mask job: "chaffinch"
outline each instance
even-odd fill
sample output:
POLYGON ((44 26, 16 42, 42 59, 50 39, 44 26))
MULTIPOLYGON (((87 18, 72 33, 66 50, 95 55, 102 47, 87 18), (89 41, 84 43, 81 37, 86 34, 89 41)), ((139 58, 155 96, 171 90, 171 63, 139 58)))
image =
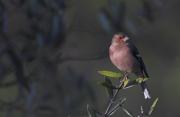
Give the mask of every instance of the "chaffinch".
MULTIPOLYGON (((124 34, 115 34, 112 39, 112 42, 109 49, 109 54, 111 62, 121 71, 125 73, 133 73, 139 77, 143 78, 147 78, 149 77, 144 63, 143 60, 139 54, 138 50, 137 49, 134 44, 130 41, 129 37, 124 34)), ((145 82, 143 82, 139 85, 141 85, 143 92, 145 100, 146 99, 150 99, 151 97, 148 90, 147 86, 145 82)))

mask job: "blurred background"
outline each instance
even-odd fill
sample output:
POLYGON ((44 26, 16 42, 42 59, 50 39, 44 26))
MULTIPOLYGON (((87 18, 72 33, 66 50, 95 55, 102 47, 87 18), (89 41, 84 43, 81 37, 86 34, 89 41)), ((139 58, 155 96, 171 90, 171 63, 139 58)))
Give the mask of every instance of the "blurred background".
MULTIPOLYGON (((99 111, 104 112, 107 105, 107 95, 105 89, 97 83, 105 79, 96 72, 99 70, 105 70, 118 71, 111 63, 108 56, 108 48, 111 41, 112 35, 118 32, 124 32, 129 35, 138 48, 144 60, 151 78, 148 83, 153 99, 159 96, 159 102, 152 116, 155 117, 180 117, 180 100, 180 39, 180 16, 179 12, 180 8, 180 0, 99 0, 0 0, 0 117, 86 117, 87 113, 86 108, 87 104, 94 106, 99 111)), ((119 96, 128 98, 125 106, 134 113, 139 113, 141 105, 145 104, 141 91, 138 86, 121 92, 119 96)), ((125 113, 120 110, 113 117, 128 117, 125 113)))

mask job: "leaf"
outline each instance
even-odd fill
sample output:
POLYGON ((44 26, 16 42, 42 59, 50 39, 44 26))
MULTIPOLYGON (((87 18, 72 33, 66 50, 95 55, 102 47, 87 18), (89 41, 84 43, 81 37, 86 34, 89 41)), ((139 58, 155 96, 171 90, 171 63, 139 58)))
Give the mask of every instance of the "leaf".
POLYGON ((88 104, 87 107, 88 117, 97 117, 96 112, 94 109, 92 109, 88 104))
POLYGON ((143 78, 138 78, 137 77, 136 82, 140 84, 141 83, 143 82, 143 78))
POLYGON ((148 80, 148 78, 138 78, 134 80, 129 80, 127 85, 126 83, 126 87, 125 85, 124 89, 127 89, 135 86, 139 84, 148 80))
POLYGON ((130 117, 134 117, 128 110, 123 107, 122 106, 122 110, 130 117))
POLYGON ((107 77, 114 78, 118 78, 122 76, 122 74, 118 72, 115 72, 103 70, 104 71, 98 71, 99 74, 107 77))
POLYGON ((147 78, 143 78, 143 82, 147 81, 149 79, 147 78))
POLYGON ((137 84, 138 82, 139 84, 148 80, 148 78, 137 78, 136 80, 137 84))
POLYGON ((149 115, 151 115, 154 110, 155 106, 156 106, 159 99, 157 98, 156 98, 151 106, 149 111, 148 114, 149 115))
POLYGON ((124 80, 123 84, 123 88, 125 88, 129 82, 131 80, 127 79, 125 80, 124 80))

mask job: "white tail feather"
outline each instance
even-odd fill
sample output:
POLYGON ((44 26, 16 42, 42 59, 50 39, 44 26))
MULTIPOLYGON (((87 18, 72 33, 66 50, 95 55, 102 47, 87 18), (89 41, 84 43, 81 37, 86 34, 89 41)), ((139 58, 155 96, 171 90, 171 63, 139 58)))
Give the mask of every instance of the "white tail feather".
POLYGON ((150 95, 147 89, 148 88, 145 88, 143 93, 144 93, 145 100, 146 99, 151 99, 150 95))

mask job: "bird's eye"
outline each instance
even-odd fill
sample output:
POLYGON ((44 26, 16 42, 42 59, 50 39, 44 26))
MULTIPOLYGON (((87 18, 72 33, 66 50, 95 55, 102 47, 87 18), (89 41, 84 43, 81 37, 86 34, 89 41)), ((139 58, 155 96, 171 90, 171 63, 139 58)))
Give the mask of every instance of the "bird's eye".
POLYGON ((119 35, 117 39, 118 42, 122 42, 125 37, 124 35, 119 35))
POLYGON ((116 43, 117 42, 123 42, 123 40, 125 37, 125 35, 121 34, 115 34, 117 35, 113 35, 115 36, 113 37, 116 43))
POLYGON ((121 35, 120 34, 119 39, 121 39, 125 38, 125 35, 121 35))

